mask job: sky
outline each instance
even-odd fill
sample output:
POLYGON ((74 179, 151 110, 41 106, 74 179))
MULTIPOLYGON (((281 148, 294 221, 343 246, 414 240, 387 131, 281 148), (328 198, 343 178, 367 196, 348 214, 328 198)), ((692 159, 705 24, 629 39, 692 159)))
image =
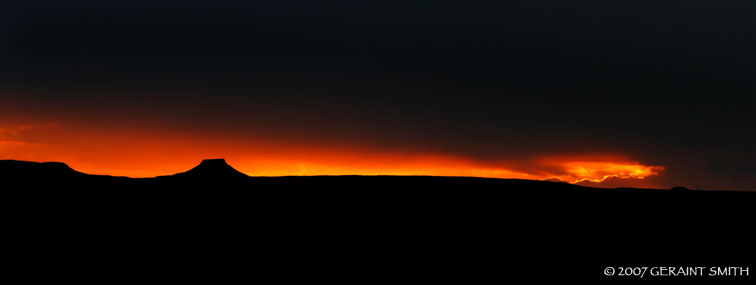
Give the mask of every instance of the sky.
POLYGON ((85 173, 148 177, 186 171, 206 158, 225 158, 232 166, 249 175, 440 175, 557 180, 599 187, 640 187, 756 190, 756 30, 754 1, 679 0, 549 1, 369 1, 180 1, 172 0, 134 1, 4 0, 0 2, 0 159, 64 162, 85 173))

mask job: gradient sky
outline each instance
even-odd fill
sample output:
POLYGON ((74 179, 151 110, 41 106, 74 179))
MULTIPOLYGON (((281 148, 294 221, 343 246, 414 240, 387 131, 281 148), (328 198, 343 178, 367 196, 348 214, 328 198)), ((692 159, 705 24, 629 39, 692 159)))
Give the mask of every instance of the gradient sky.
POLYGON ((577 1, 227 1, 75 1, 3 0, 0 5, 0 159, 65 162, 78 170, 90 173, 145 177, 185 171, 204 158, 222 157, 248 175, 392 174, 447 175, 548 179, 603 186, 670 187, 677 185, 702 189, 756 189, 756 34, 754 1, 655 0, 577 1))

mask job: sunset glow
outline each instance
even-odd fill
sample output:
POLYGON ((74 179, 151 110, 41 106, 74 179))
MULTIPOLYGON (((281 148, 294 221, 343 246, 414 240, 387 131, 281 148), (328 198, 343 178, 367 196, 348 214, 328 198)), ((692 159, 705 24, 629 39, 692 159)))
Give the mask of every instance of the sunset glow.
POLYGON ((151 177, 172 174, 188 170, 205 158, 223 158, 240 171, 251 176, 332 175, 413 175, 458 176, 544 180, 553 179, 573 183, 585 181, 601 182, 608 178, 643 179, 660 173, 665 167, 645 165, 619 156, 551 156, 528 160, 485 162, 450 154, 382 148, 370 145, 348 144, 339 145, 283 142, 265 138, 225 136, 221 135, 207 136, 182 132, 171 132, 159 129, 103 128, 52 123, 39 123, 14 126, 3 126, 0 130, 0 159, 11 159, 37 161, 61 161, 83 173, 136 177, 151 177))
POLYGON ((565 170, 568 175, 564 177, 564 180, 576 183, 584 181, 601 182, 611 177, 623 178, 642 179, 654 175, 658 175, 660 171, 664 170, 664 166, 648 166, 632 162, 570 162, 562 164, 565 168, 565 170))

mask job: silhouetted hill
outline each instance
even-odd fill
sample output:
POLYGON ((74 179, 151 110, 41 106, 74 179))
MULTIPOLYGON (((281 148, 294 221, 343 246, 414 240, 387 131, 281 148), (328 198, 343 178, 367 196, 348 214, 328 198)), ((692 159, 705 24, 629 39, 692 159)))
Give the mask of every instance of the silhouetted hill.
POLYGON ((174 177, 184 179, 240 179, 249 178, 249 176, 238 171, 226 163, 225 159, 205 159, 198 166, 186 172, 162 177, 160 178, 169 177, 174 177))
MULTIPOLYGON (((350 284, 498 284, 518 278, 601 281, 636 278, 603 275, 606 266, 749 266, 753 270, 756 257, 756 192, 631 189, 598 189, 557 182, 459 177, 378 176, 250 177, 238 172, 222 160, 207 160, 189 171, 175 175, 141 179, 81 174, 61 163, 40 163, 0 160, 0 202, 2 206, 5 252, 20 264, 51 260, 62 271, 85 268, 89 272, 103 272, 131 266, 152 267, 179 277, 190 274, 193 281, 217 282, 229 277, 228 270, 249 273, 241 277, 254 282, 283 284, 320 282, 350 284)), ((698 277, 711 281, 744 280, 740 277, 698 277)), ((678 280, 671 277, 655 277, 659 280, 678 280)))

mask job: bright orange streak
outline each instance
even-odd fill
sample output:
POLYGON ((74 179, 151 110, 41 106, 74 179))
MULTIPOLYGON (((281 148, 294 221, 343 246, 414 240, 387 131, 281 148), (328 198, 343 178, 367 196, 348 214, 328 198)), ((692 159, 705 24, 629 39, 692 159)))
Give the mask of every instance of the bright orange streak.
POLYGON ((648 166, 633 162, 588 162, 579 161, 575 162, 570 162, 561 164, 565 169, 566 175, 557 178, 574 183, 589 181, 599 183, 611 177, 623 178, 643 179, 649 176, 656 175, 661 171, 664 170, 664 166, 648 166))
POLYGON ((240 171, 253 176, 330 175, 413 175, 458 176, 529 179, 538 180, 554 178, 573 183, 584 181, 600 182, 612 177, 639 179, 658 174, 664 167, 643 165, 621 157, 580 157, 547 157, 532 161, 514 161, 491 164, 448 154, 415 152, 369 146, 361 144, 351 145, 347 141, 342 145, 309 145, 304 142, 289 140, 242 137, 231 135, 179 132, 163 129, 89 127, 85 124, 43 124, 0 125, 0 159, 12 159, 36 161, 60 161, 68 164, 75 169, 86 173, 136 177, 151 177, 187 171, 205 158, 223 158, 240 171))
POLYGON ((258 139, 195 135, 157 131, 120 129, 108 130, 40 126, 24 130, 8 128, 0 135, 0 159, 14 159, 36 161, 61 161, 84 173, 136 177, 152 177, 186 171, 199 163, 202 159, 222 157, 241 172, 254 176, 322 175, 410 175, 465 176, 508 178, 539 179, 540 176, 494 167, 482 165, 471 160, 442 154, 426 153, 416 153, 367 147, 315 146, 258 139))

